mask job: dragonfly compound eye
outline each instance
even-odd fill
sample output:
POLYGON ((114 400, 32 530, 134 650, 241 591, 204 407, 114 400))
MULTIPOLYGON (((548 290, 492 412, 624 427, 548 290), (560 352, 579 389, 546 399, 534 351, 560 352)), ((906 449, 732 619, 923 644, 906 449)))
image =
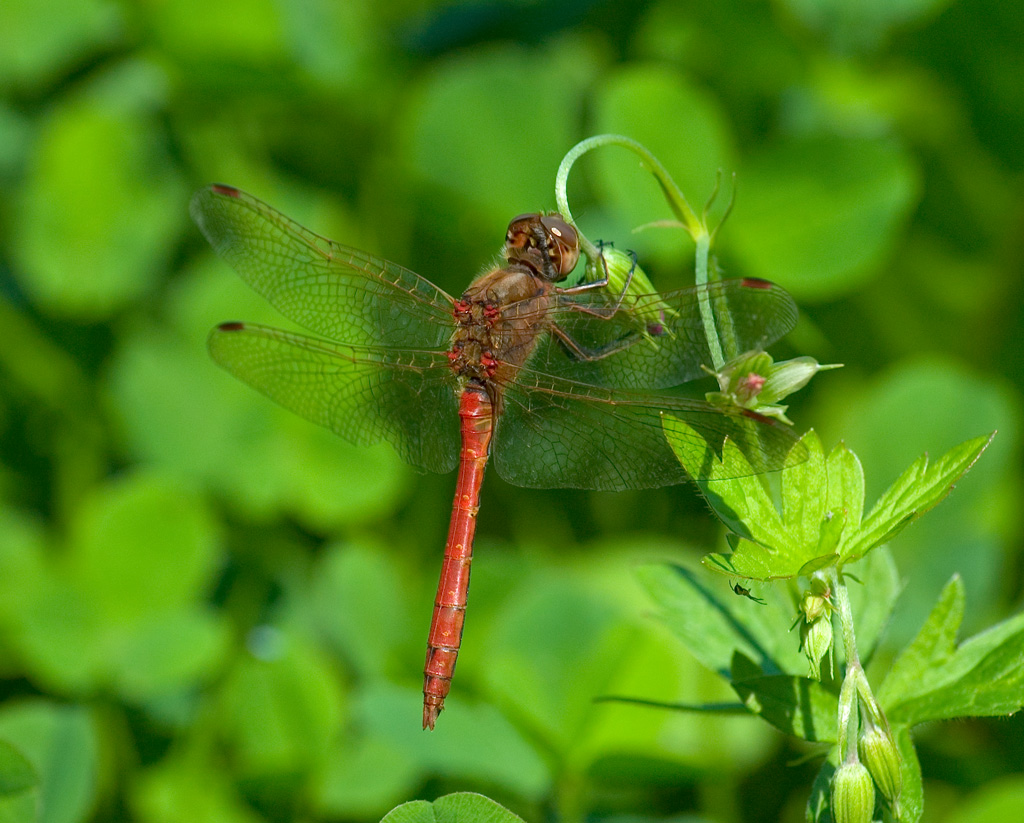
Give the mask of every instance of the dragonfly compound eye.
POLYGON ((549 254, 558 272, 562 276, 568 275, 576 265, 579 255, 579 244, 578 235, 574 227, 556 215, 546 215, 541 217, 541 222, 545 229, 548 238, 549 254))

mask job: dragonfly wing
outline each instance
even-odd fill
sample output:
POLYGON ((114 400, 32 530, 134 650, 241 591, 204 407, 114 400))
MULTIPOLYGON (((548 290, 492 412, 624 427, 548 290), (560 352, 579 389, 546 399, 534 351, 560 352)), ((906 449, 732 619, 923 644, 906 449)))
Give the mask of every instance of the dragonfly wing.
POLYGON ((749 350, 762 350, 789 332, 796 323, 797 309, 790 295, 781 287, 763 280, 739 279, 714 282, 701 287, 649 294, 629 295, 620 303, 604 289, 572 295, 558 295, 556 307, 549 317, 568 337, 594 359, 582 358, 557 337, 551 336, 540 342, 530 365, 549 374, 600 386, 644 390, 672 387, 708 375, 702 367, 713 367, 702 312, 702 305, 713 318, 726 360, 749 350))
POLYGON ((753 474, 772 471, 801 462, 807 455, 791 430, 780 424, 736 410, 723 410, 698 401, 666 394, 609 389, 577 383, 523 368, 515 383, 506 388, 495 438, 494 459, 497 472, 510 483, 535 488, 577 488, 612 491, 658 487, 683 482, 689 477, 668 445, 662 425, 662 414, 676 415, 698 432, 679 436, 690 439, 689 450, 707 456, 707 474, 702 471, 696 479, 706 479, 712 470, 711 457, 720 454, 727 437, 738 445, 749 462, 753 474))
POLYGON ((252 196, 228 186, 214 185, 197 192, 189 207, 194 220, 218 254, 234 268, 244 280, 288 318, 317 334, 357 345, 379 345, 424 348, 446 345, 452 333, 452 298, 424 278, 403 267, 316 235, 252 196))
POLYGON ((459 446, 458 413, 455 381, 444 353, 344 345, 254 324, 226 323, 212 330, 207 344, 212 358, 229 372, 284 407, 358 445, 367 445, 383 438, 390 442, 404 460, 419 468, 439 472, 451 471, 457 464, 459 446))

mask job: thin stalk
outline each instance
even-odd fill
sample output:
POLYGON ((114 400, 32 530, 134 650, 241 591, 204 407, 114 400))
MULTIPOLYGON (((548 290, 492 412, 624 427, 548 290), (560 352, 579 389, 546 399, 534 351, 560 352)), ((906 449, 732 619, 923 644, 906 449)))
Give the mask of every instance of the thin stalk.
MULTIPOLYGON (((697 287, 704 287, 708 282, 708 263, 712 236, 709 232, 705 220, 696 215, 681 190, 661 163, 646 147, 632 139, 621 135, 603 134, 585 139, 572 148, 564 157, 556 175, 556 203, 563 218, 578 230, 581 248, 589 260, 597 261, 601 250, 581 232, 572 215, 567 198, 567 179, 573 165, 584 153, 603 146, 615 145, 625 148, 640 156, 642 163, 655 178, 673 213, 696 243, 695 264, 697 287)), ((703 288, 699 294, 699 307, 714 370, 719 371, 725 363, 709 295, 703 288)))
POLYGON ((840 694, 837 720, 841 757, 845 760, 857 760, 857 735, 859 718, 857 710, 858 702, 858 687, 864 676, 857 649, 852 610, 848 590, 840 575, 833 570, 829 579, 834 606, 839 617, 843 639, 846 668, 840 694))

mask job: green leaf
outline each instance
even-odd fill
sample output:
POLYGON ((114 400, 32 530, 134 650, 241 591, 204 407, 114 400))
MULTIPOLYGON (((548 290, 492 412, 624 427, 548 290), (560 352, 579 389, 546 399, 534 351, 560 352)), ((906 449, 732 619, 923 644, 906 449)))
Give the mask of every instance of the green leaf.
POLYGON ((879 499, 864 520, 859 531, 851 534, 843 542, 841 552, 844 562, 854 562, 875 547, 889 541, 905 527, 938 504, 953 490, 955 482, 968 471, 996 435, 992 433, 969 440, 952 449, 930 465, 927 454, 923 455, 902 474, 879 499))
MULTIPOLYGON (((713 570, 750 579, 766 580, 793 577, 833 563, 834 551, 830 548, 843 521, 836 521, 826 509, 827 467, 820 440, 812 429, 800 439, 807 452, 807 459, 802 463, 782 469, 782 513, 781 517, 768 495, 762 477, 749 475, 733 479, 699 484, 717 513, 728 512, 726 523, 744 536, 732 542, 734 550, 730 555, 712 554, 705 557, 703 563, 713 570)), ((843 472, 848 471, 848 463, 836 460, 833 464, 843 472)), ((676 442, 666 422, 666 433, 675 450, 676 442)), ((726 443, 725 460, 737 460, 735 456, 730 457, 730 444, 726 443)), ((850 483, 844 476, 843 483, 850 483)))
MULTIPOLYGON (((802 439, 809 459, 781 471, 782 516, 778 515, 759 476, 746 476, 728 480, 713 480, 700 484, 713 508, 740 537, 731 541, 734 551, 729 555, 711 554, 704 558, 705 565, 713 570, 750 579, 767 580, 805 575, 838 562, 852 563, 893 537, 904 527, 942 501, 952 491, 953 483, 971 467, 993 438, 985 435, 960 445, 929 466, 926 454, 912 465, 879 500, 868 515, 862 518, 864 479, 859 460, 842 443, 825 460, 818 436, 811 430, 802 439)), ((665 419, 666 436, 684 466, 692 464, 697 457, 684 449, 685 440, 675 435, 673 428, 686 425, 680 421, 665 419)), ((722 462, 736 472, 741 456, 726 443, 722 462)))
POLYGON ((335 668, 319 651, 296 636, 268 627, 251 638, 250 645, 259 656, 247 655, 240 657, 224 684, 220 696, 219 724, 229 744, 237 770, 245 777, 261 779, 305 773, 322 767, 341 720, 344 700, 335 668))
POLYGON ((213 676, 222 666, 231 642, 230 628, 221 615, 198 608, 189 608, 155 615, 134 625, 124 633, 123 641, 110 660, 113 687, 129 701, 142 702, 180 693, 213 676))
MULTIPOLYGON (((1014 490, 1020 462, 1021 401, 1010 385, 952 359, 929 356, 904 359, 859 390, 849 387, 834 398, 834 430, 842 433, 867 469, 867 499, 872 502, 925 450, 935 457, 980 433, 998 429, 998 435, 971 470, 967 482, 957 484, 956 493, 899 535, 894 543, 903 577, 914 582, 904 592, 886 636, 896 649, 909 642, 926 619, 939 592, 953 574, 961 574, 973 608, 969 617, 973 631, 1002 617, 999 608, 1005 583, 1005 544, 1008 525, 1020 516, 1019 494, 1014 490)), ((929 313, 926 308, 912 324, 904 319, 917 310, 901 300, 888 316, 875 320, 876 328, 891 329, 890 346, 902 346, 899 335, 906 334, 929 313)), ((878 302, 889 305, 889 297, 878 302)))
POLYGON ((723 237, 731 246, 747 274, 779 282, 800 299, 830 299, 851 292, 879 272, 918 197, 918 173, 911 158, 904 149, 892 140, 812 137, 782 144, 759 152, 740 170, 742 197, 723 237))
POLYGON ((878 689, 877 697, 884 706, 891 706, 903 696, 914 692, 928 675, 944 665, 953 649, 964 614, 965 598, 963 583, 957 575, 946 585, 928 618, 913 641, 903 650, 889 669, 887 675, 878 689))
POLYGON ((191 482, 216 489, 250 516, 263 519, 278 511, 292 514, 314 531, 330 531, 347 522, 371 520, 390 513, 406 491, 409 477, 394 449, 383 443, 368 447, 356 447, 278 407, 218 369, 209 358, 202 343, 211 326, 229 317, 277 323, 273 310, 210 257, 210 264, 195 268, 179 283, 173 306, 178 334, 146 327, 126 336, 112 366, 109 393, 133 456, 144 463, 154 463, 191 482))
POLYGON ((912 725, 926 721, 966 716, 996 716, 1014 713, 1024 706, 1024 614, 1019 614, 992 627, 957 646, 953 643, 963 612, 962 582, 955 578, 947 586, 920 633, 895 663, 889 678, 881 685, 880 696, 890 720, 912 725))
POLYGON ((39 777, 39 823, 83 823, 89 816, 96 798, 99 765, 96 732, 92 718, 83 708, 69 705, 60 705, 41 699, 7 704, 0 709, 0 738, 17 747, 32 765, 39 777))
POLYGON ((159 5, 148 11, 147 22, 153 27, 157 41, 174 58, 190 64, 201 61, 217 61, 221 64, 246 63, 271 67, 285 65, 284 33, 282 29, 282 11, 269 0, 227 0, 211 5, 198 0, 180 0, 174 3, 159 5))
POLYGON ((694 437, 695 431, 682 420, 666 414, 662 419, 664 433, 677 458, 692 476, 709 475, 704 469, 710 459, 711 463, 710 479, 697 484, 718 515, 736 533, 770 546, 782 545, 786 536, 784 524, 762 481, 758 478, 738 447, 731 441, 726 441, 720 457, 709 455, 707 449, 696 444, 704 442, 701 437, 694 437))
POLYGON ((908 28, 918 21, 934 19, 951 0, 890 0, 886 2, 860 2, 856 0, 782 0, 780 5, 800 23, 823 36, 837 51, 845 53, 856 49, 866 51, 878 48, 887 36, 900 29, 908 28))
MULTIPOLYGON (((835 764, 828 759, 825 759, 816 775, 812 785, 805 812, 805 819, 807 823, 821 823, 826 820, 832 823, 832 818, 829 813, 831 804, 831 794, 830 790, 832 778, 835 772, 835 764)), ((830 754, 835 755, 835 747, 830 754)))
POLYGON ((826 510, 837 514, 842 512, 845 517, 844 532, 849 533, 856 533, 860 528, 863 515, 864 501, 864 474, 860 459, 844 443, 840 441, 828 456, 826 469, 828 481, 826 510))
POLYGON ((48 312, 91 320, 106 316, 150 289, 168 262, 173 239, 184 226, 184 187, 159 147, 164 145, 148 112, 152 97, 160 96, 166 80, 154 66, 137 62, 120 64, 93 82, 88 92, 65 104, 57 116, 46 118, 29 171, 23 199, 16 214, 13 251, 18 264, 16 271, 27 292, 48 312))
POLYGON ((0 87, 6 90, 16 87, 32 90, 46 88, 57 73, 69 70, 97 49, 109 48, 123 27, 121 7, 101 0, 71 0, 60 7, 61 14, 52 14, 53 8, 30 0, 6 0, 0 6, 0 28, 7 43, 18 46, 0 49, 0 87))
POLYGON ((201 745, 191 747, 187 744, 176 748, 156 763, 142 770, 129 786, 129 800, 136 819, 144 823, 263 823, 265 819, 255 813, 240 796, 231 775, 224 767, 221 754, 201 745))
POLYGON ((19 794, 39 784, 39 778, 33 766, 17 748, 4 740, 0 740, 0 795, 5 796, 19 794))
MULTIPOLYGON (((429 777, 475 782, 501 788, 527 798, 541 800, 551 789, 553 777, 550 766, 519 730, 492 706, 453 693, 449 700, 451 710, 443 713, 435 730, 427 735, 420 728, 422 693, 419 687, 402 689, 380 681, 375 681, 355 698, 353 721, 366 741, 371 741, 379 756, 382 745, 395 752, 396 769, 409 776, 413 786, 429 777)), ((323 802, 328 803, 335 791, 326 783, 321 789, 323 802)), ((344 750, 332 752, 332 771, 338 768, 337 758, 347 759, 344 750)), ((455 688, 463 674, 460 669, 455 688)))
POLYGON ((437 62, 410 91, 408 109, 400 119, 403 129, 400 151, 416 174, 442 191, 456 196, 469 212, 501 232, 514 214, 553 203, 552 175, 575 133, 575 116, 581 106, 581 72, 593 58, 578 44, 563 43, 561 49, 527 49, 505 45, 465 52, 437 62), (530 128, 523 128, 522 108, 509 104, 509 92, 514 89, 529 89, 530 128), (548 169, 548 174, 523 174, 523 163, 531 168, 548 169), (519 158, 512 162, 494 162, 498 158, 519 158))
POLYGON ((459 793, 443 796, 432 803, 425 801, 412 801, 395 808, 382 819, 382 823, 522 823, 522 819, 492 800, 482 795, 470 793, 459 793))
POLYGON ((336 746, 317 781, 314 791, 316 807, 325 817, 367 819, 379 815, 405 797, 413 793, 425 777, 425 771, 412 752, 390 740, 363 737, 354 740, 348 739, 336 746))
POLYGON ((404 586, 402 560, 384 547, 361 542, 333 546, 322 557, 313 573, 310 604, 317 627, 327 636, 339 654, 363 676, 380 676, 394 665, 406 665, 395 656, 403 653, 407 647, 403 642, 412 636, 414 629, 407 605, 409 595, 404 586))
POLYGON ((944 823, 989 823, 989 821, 1008 821, 1015 820, 1024 806, 1024 778, 1017 774, 994 779, 983 784, 962 799, 945 814, 944 823))
POLYGON ((200 497, 166 478, 146 473, 131 473, 95 490, 83 504, 70 541, 66 563, 67 574, 111 623, 121 624, 194 603, 212 584, 219 557, 219 530, 200 497))
POLYGON ((772 673, 806 671, 806 662, 789 633, 793 618, 793 607, 786 594, 775 587, 764 587, 756 593, 766 601, 765 607, 736 595, 719 576, 681 566, 654 565, 642 567, 637 574, 658 608, 658 615, 704 666, 725 676, 729 676, 737 652, 757 662, 758 670, 772 673))
POLYGON ((760 716, 783 732, 811 742, 835 742, 837 735, 836 721, 838 708, 838 701, 836 695, 826 690, 819 681, 804 677, 771 675, 767 676, 733 680, 733 687, 749 711, 760 716))
MULTIPOLYGON (((902 761, 902 790, 899 798, 900 816, 900 823, 917 823, 923 813, 924 804, 922 774, 916 750, 912 739, 909 725, 899 724, 894 727, 893 731, 902 761)), ((985 819, 999 819, 999 817, 985 819)))

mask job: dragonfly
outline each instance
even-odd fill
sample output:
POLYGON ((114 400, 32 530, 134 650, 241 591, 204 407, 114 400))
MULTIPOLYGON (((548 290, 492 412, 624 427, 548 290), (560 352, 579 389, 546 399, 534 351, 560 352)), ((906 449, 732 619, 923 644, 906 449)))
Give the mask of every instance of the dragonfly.
POLYGON ((499 260, 456 298, 409 269, 317 235, 240 189, 217 184, 199 191, 191 201, 191 215, 217 254, 283 315, 313 335, 242 322, 224 322, 211 332, 207 345, 214 362, 276 402, 359 446, 386 439, 405 461, 420 470, 448 472, 458 468, 453 506, 428 638, 424 672, 422 728, 433 729, 449 693, 463 634, 475 529, 485 467, 491 459, 498 474, 512 484, 538 489, 571 488, 612 491, 661 487, 690 480, 665 438, 662 417, 669 414, 685 422, 688 445, 719 455, 729 439, 740 448, 753 473, 774 471, 801 460, 800 448, 789 428, 747 409, 709 404, 686 394, 683 384, 707 376, 710 354, 700 304, 712 307, 718 327, 742 351, 763 349, 792 329, 798 312, 783 288, 763 280, 737 279, 652 294, 612 293, 601 280, 565 285, 581 254, 577 230, 556 214, 526 213, 510 221, 499 260))

